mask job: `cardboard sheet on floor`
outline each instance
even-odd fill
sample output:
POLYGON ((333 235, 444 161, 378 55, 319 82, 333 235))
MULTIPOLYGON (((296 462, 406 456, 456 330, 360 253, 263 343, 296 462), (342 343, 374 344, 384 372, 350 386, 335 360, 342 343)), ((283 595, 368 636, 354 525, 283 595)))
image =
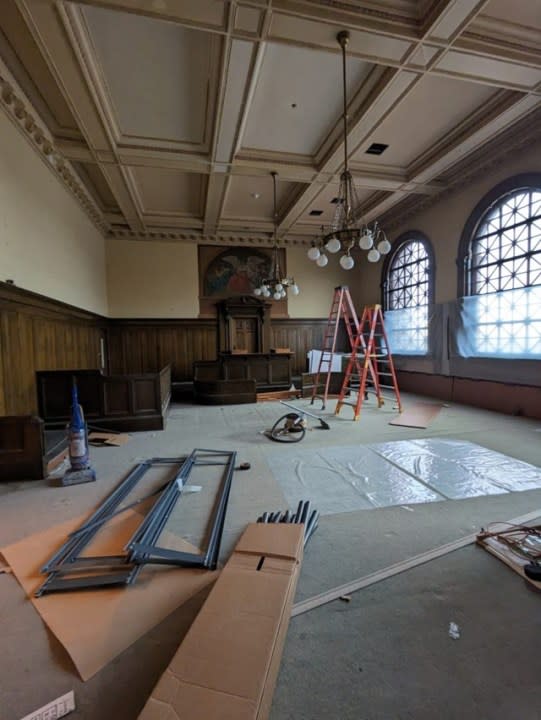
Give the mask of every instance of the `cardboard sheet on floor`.
POLYGON ((417 403, 409 406, 398 416, 388 423, 391 425, 425 429, 438 414, 443 406, 438 404, 421 403, 417 403))
MULTIPOLYGON (((86 519, 85 515, 31 536, 1 549, 1 554, 22 586, 45 623, 67 651, 82 679, 87 680, 176 609, 216 579, 218 572, 162 566, 146 566, 133 585, 125 587, 51 594, 38 598, 33 598, 33 593, 45 578, 38 570, 64 541, 67 535, 75 529, 86 519)), ((115 554, 141 523, 141 516, 133 511, 128 511, 110 522, 108 527, 96 536, 89 554, 115 554)), ((196 548, 183 539, 168 533, 163 533, 163 544, 173 549, 197 552, 196 548)))
POLYGON ((88 436, 89 444, 95 446, 120 446, 125 444, 129 441, 130 437, 128 434, 122 433, 112 433, 92 431, 88 436))

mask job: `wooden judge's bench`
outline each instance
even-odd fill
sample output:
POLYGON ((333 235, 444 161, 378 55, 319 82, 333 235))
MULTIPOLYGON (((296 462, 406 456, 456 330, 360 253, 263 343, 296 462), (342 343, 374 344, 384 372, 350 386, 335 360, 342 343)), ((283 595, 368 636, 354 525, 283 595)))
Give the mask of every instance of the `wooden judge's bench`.
POLYGON ((271 304, 252 296, 241 296, 224 300, 217 304, 218 328, 218 356, 216 361, 199 361, 194 363, 194 382, 195 396, 200 402, 221 404, 256 401, 256 392, 289 389, 292 381, 292 362, 293 354, 286 348, 270 348, 271 333, 270 314, 271 304))

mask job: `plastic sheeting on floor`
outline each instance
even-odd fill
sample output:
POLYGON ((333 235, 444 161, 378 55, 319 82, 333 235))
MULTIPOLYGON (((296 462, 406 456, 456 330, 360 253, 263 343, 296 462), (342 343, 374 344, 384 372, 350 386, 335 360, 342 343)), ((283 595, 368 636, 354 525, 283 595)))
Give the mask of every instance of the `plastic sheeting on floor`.
POLYGON ((322 448, 318 450, 295 448, 267 452, 267 460, 290 505, 294 506, 300 498, 309 498, 323 514, 329 514, 396 505, 405 505, 498 494, 541 488, 541 469, 529 464, 470 442, 445 439, 432 438, 425 439, 389 442, 360 446, 322 448))

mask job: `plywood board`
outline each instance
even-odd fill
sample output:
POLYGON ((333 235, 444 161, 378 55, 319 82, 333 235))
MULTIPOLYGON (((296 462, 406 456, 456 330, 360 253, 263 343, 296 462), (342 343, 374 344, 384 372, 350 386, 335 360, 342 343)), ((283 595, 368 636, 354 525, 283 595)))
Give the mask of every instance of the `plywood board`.
POLYGON ((416 428, 426 428, 439 413, 443 406, 439 404, 419 403, 412 405, 402 413, 388 423, 389 425, 416 428))

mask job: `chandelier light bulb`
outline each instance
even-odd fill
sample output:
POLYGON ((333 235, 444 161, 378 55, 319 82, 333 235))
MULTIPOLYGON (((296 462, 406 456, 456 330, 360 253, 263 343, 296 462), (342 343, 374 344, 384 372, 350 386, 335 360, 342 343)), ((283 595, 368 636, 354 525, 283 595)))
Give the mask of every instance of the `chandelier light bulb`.
POLYGON ((281 298, 285 298, 286 296, 286 290, 284 289, 282 289, 280 293, 281 298))
POLYGON ((317 260, 316 259, 316 264, 320 267, 325 267, 328 263, 328 257, 324 254, 320 254, 317 260))
POLYGON ((271 293, 270 292, 266 287, 263 291, 263 297, 267 298, 270 297, 271 293))
POLYGON ((280 292, 276 291, 273 295, 274 300, 280 300, 281 298, 282 297, 280 292))
POLYGON ((281 283, 277 283, 275 287, 275 291, 280 292, 283 290, 283 285, 281 283))
POLYGON ((256 287, 254 290, 254 295, 259 296, 261 296, 263 292, 263 291, 260 287, 256 287))
POLYGON ((291 294, 295 296, 299 295, 300 290, 297 284, 296 283, 292 285, 290 289, 291 294))
POLYGON ((339 252, 341 248, 341 244, 337 237, 333 237, 326 243, 325 247, 329 252, 334 254, 335 253, 339 252))
POLYGON ((371 230, 367 229, 361 236, 359 240, 359 247, 364 250, 370 250, 373 245, 373 235, 371 230))
POLYGON ((383 239, 385 240, 380 241, 377 246, 377 249, 381 255, 385 255, 389 253, 391 249, 391 244, 387 239, 383 239))
POLYGON ((368 261, 373 263, 378 262, 380 258, 380 254, 377 249, 374 248, 373 247, 367 255, 368 261))
POLYGON ((341 257, 339 262, 342 268, 346 270, 349 270, 353 268, 355 263, 353 258, 350 255, 346 254, 341 257))
POLYGON ((320 251, 317 247, 313 246, 308 250, 307 254, 309 259, 315 261, 317 261, 320 256, 320 251))

